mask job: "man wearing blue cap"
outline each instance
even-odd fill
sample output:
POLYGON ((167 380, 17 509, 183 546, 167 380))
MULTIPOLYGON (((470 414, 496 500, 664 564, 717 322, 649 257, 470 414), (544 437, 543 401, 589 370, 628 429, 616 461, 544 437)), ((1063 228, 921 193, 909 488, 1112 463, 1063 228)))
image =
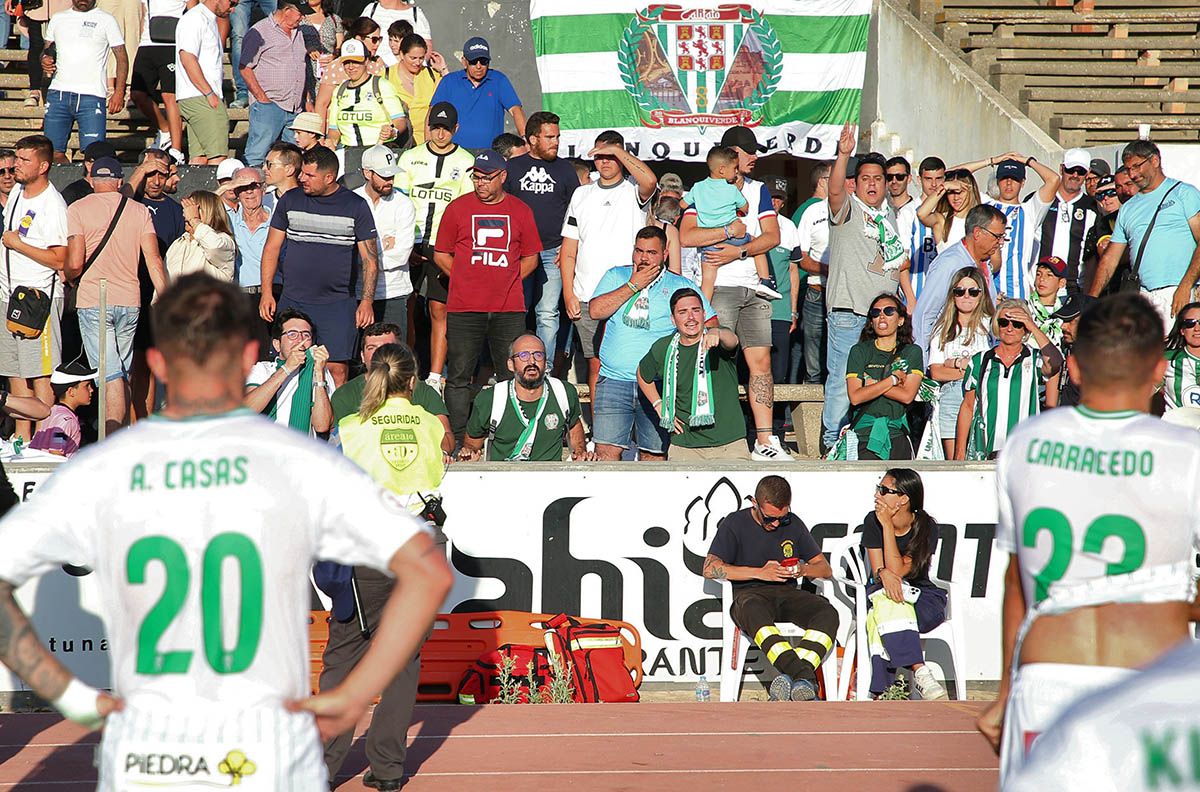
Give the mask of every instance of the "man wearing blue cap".
POLYGON ((517 198, 505 192, 506 163, 496 151, 486 150, 475 158, 471 174, 474 190, 450 202, 442 217, 434 247, 434 264, 449 277, 447 312, 447 375, 445 398, 456 440, 462 442, 471 402, 471 381, 483 343, 487 343, 498 379, 509 379, 512 375, 504 363, 512 353, 510 346, 524 331, 525 303, 522 282, 537 266, 542 244, 531 208, 517 198))
POLYGON ((481 37, 472 37, 465 43, 461 59, 465 70, 449 74, 441 80, 431 100, 431 105, 444 101, 451 103, 456 108, 459 119, 459 128, 453 139, 454 143, 472 150, 488 149, 493 139, 504 131, 504 113, 511 113, 517 130, 524 131, 526 124, 526 118, 519 98, 508 77, 502 72, 490 69, 491 57, 489 43, 481 37))

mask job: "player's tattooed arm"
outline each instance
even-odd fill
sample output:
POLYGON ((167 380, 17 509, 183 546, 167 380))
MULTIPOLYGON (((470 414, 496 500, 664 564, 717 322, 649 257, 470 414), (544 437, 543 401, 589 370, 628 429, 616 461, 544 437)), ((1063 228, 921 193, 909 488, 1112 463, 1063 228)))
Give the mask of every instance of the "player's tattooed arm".
POLYGON ((13 584, 0 580, 0 661, 21 678, 42 698, 48 701, 54 701, 61 697, 71 679, 71 673, 56 660, 40 641, 27 616, 15 600, 13 584))
POLYGON ((727 579, 726 564, 719 558, 711 553, 706 556, 703 572, 704 577, 710 579, 720 581, 727 579))

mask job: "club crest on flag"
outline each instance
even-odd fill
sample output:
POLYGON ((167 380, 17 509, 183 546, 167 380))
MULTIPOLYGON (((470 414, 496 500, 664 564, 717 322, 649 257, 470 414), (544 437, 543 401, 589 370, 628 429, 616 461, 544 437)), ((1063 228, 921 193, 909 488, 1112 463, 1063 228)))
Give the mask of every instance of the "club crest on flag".
POLYGON ((762 120, 762 109, 777 87, 782 74, 783 58, 781 42, 766 17, 747 5, 727 4, 712 8, 684 8, 673 5, 651 5, 638 12, 627 26, 618 47, 618 62, 623 84, 642 110, 642 126, 655 127, 757 126, 762 120))

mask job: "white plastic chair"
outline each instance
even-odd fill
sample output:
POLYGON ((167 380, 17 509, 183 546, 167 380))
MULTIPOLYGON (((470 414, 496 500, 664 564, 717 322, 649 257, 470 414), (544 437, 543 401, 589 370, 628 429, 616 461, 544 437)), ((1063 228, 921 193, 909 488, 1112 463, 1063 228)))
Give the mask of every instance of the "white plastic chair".
MULTIPOLYGON (((723 660, 720 677, 719 688, 720 702, 736 702, 739 698, 748 650, 753 639, 735 625, 730 613, 733 589, 731 583, 726 580, 720 582, 721 598, 723 660)), ((835 698, 838 687, 836 644, 821 666, 827 701, 844 700, 835 698)), ((789 622, 776 622, 776 626, 784 637, 798 637, 806 631, 789 622)))
MULTIPOLYGON (((871 665, 865 626, 867 611, 866 585, 870 577, 864 551, 859 543, 861 535, 855 534, 853 542, 842 547, 831 561, 834 571, 834 578, 853 592, 855 607, 853 637, 848 639, 843 658, 842 689, 838 694, 844 698, 849 692, 849 669, 853 659, 859 658, 855 690, 857 700, 868 700, 870 696, 871 665)), ((929 642, 937 642, 946 646, 952 666, 955 692, 957 700, 966 700, 966 687, 967 643, 965 639, 964 620, 953 618, 956 586, 952 581, 941 578, 937 572, 942 543, 939 541, 938 549, 931 561, 930 578, 948 591, 946 620, 933 630, 920 636, 926 665, 944 680, 949 681, 945 664, 930 657, 929 642)))

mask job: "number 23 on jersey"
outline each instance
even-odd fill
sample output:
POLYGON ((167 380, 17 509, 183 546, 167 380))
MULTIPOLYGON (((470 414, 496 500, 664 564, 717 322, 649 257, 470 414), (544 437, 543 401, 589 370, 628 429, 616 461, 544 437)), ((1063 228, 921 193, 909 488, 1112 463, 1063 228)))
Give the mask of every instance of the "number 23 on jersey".
MULTIPOLYGON (((1056 509, 1043 507, 1031 510, 1023 522, 1021 540, 1023 547, 1035 548, 1039 534, 1046 531, 1051 537, 1050 557, 1042 568, 1033 574, 1035 585, 1035 598, 1038 603, 1048 596, 1050 586, 1065 576, 1071 564, 1075 546, 1074 530, 1067 516, 1056 509)), ((1145 534, 1139 523, 1124 515, 1107 514, 1098 517, 1089 524, 1083 534, 1081 552, 1098 557, 1108 539, 1118 539, 1124 548, 1120 560, 1108 563, 1105 574, 1110 576, 1134 572, 1142 566, 1146 552, 1145 534)))

